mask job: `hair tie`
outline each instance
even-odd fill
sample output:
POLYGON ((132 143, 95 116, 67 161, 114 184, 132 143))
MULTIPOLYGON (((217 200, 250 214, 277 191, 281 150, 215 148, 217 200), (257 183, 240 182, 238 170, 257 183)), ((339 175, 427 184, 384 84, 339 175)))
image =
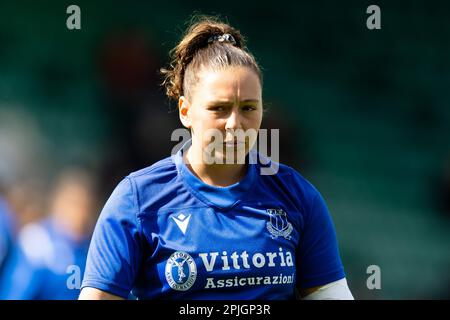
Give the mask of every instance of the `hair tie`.
POLYGON ((227 34, 220 35, 216 35, 212 36, 208 39, 208 43, 215 42, 215 41, 222 42, 228 42, 232 44, 232 45, 236 45, 236 42, 234 38, 231 34, 225 33, 227 34))

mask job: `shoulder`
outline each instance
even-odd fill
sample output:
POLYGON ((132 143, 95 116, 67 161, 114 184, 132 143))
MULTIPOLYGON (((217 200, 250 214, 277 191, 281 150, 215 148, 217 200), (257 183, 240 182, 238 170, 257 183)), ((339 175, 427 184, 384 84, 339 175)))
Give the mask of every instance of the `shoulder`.
POLYGON ((283 169, 286 173, 288 175, 291 177, 291 182, 292 186, 298 188, 302 193, 305 197, 310 198, 312 199, 316 197, 319 193, 318 189, 306 178, 298 171, 295 169, 289 166, 285 165, 283 165, 283 169))
POLYGON ((149 166, 136 171, 132 172, 127 176, 134 179, 138 179, 140 177, 144 177, 155 176, 162 173, 167 172, 174 170, 176 171, 176 167, 172 156, 169 156, 165 158, 160 160, 149 166))
POLYGON ((115 194, 114 198, 122 198, 127 197, 134 205, 139 213, 142 209, 144 205, 146 207, 152 204, 156 206, 162 206, 161 198, 173 192, 177 192, 180 182, 178 174, 178 170, 171 156, 169 156, 147 167, 129 174, 120 182, 113 194, 115 194))
POLYGON ((315 186, 297 170, 285 164, 268 159, 270 158, 260 156, 266 165, 258 164, 259 175, 263 181, 270 181, 270 183, 274 183, 300 198, 302 203, 309 202, 313 202, 316 197, 321 195, 315 186), (272 169, 266 171, 267 174, 262 174, 264 167, 272 169))
POLYGON ((147 167, 131 173, 126 177, 128 179, 134 183, 139 187, 146 184, 161 183, 163 184, 169 182, 177 176, 177 169, 175 164, 173 161, 171 155, 147 167))

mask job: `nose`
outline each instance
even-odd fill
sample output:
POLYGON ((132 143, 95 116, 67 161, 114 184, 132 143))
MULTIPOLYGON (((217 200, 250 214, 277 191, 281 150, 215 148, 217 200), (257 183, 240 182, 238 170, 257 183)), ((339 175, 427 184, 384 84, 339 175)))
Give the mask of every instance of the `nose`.
POLYGON ((238 108, 233 108, 228 117, 226 123, 225 129, 228 130, 234 130, 239 129, 241 128, 240 115, 238 110, 236 109, 238 108))

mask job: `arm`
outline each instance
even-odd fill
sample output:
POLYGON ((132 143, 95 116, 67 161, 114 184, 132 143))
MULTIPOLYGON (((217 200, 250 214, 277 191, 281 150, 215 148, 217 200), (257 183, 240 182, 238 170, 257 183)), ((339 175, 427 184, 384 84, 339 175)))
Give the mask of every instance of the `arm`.
POLYGON ((81 299, 111 298, 112 295, 126 299, 133 287, 141 262, 142 254, 139 222, 137 220, 137 206, 130 179, 124 179, 116 188, 105 205, 98 220, 91 240, 82 287, 81 299))
POLYGON ((308 295, 311 294, 321 288, 323 286, 317 286, 315 287, 308 288, 302 289, 303 288, 296 289, 296 299, 299 300, 303 299, 304 298, 308 295))
POLYGON ((98 289, 90 287, 86 287, 82 289, 82 290, 79 297, 79 300, 124 300, 123 298, 98 289))
POLYGON ((298 292, 301 298, 314 299, 342 299, 353 298, 349 292, 339 252, 336 234, 330 214, 324 200, 318 191, 314 188, 308 188, 308 197, 304 200, 305 206, 304 215, 303 213, 304 222, 300 237, 296 259, 297 272, 298 272, 297 284, 298 292), (335 297, 337 287, 340 293, 335 297), (333 290, 331 294, 329 290, 333 290), (323 295, 324 292, 328 294, 323 295))
POLYGON ((348 287, 347 282, 345 278, 332 282, 325 285, 306 289, 300 289, 301 300, 354 300, 354 299, 348 287))

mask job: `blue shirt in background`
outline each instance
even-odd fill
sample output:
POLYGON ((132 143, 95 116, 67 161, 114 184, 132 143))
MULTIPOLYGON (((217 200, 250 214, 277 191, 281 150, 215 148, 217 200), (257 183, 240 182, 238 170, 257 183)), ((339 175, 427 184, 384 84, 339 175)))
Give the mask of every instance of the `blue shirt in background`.
POLYGON ((4 275, 0 280, 0 299, 29 300, 68 300, 77 299, 79 295, 82 275, 84 271, 89 242, 89 240, 76 241, 65 233, 52 219, 48 218, 40 222, 27 225, 20 231, 17 241, 7 262, 4 269, 4 275))
POLYGON ((7 205, 5 201, 0 198, 0 279, 2 275, 3 266, 7 259, 11 250, 12 245, 14 240, 14 230, 15 226, 12 214, 7 205))

